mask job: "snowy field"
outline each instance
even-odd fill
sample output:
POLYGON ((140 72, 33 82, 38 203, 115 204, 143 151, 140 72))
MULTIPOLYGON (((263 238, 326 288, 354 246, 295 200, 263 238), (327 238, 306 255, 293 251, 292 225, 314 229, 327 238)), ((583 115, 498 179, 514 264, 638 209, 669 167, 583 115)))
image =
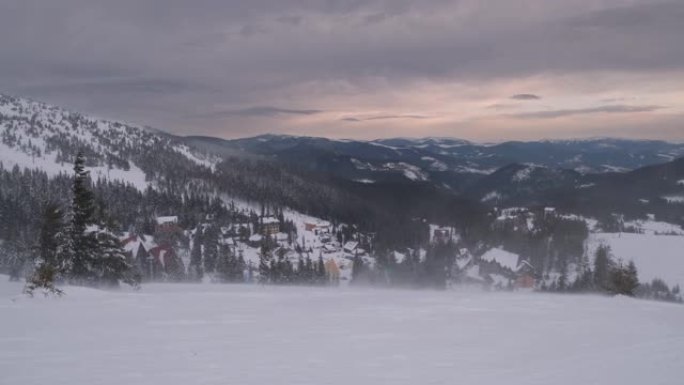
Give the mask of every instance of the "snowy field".
POLYGON ((638 269, 639 278, 640 282, 649 282, 655 278, 664 279, 667 284, 684 286, 684 236, 671 235, 636 234, 626 233, 590 233, 588 253, 592 260, 597 247, 602 244, 609 245, 613 256, 625 263, 633 261, 638 269))
POLYGON ((122 291, 111 292, 67 287, 68 295, 60 299, 28 298, 17 295, 22 286, 0 275, 0 384, 39 384, 127 384, 345 384, 526 384, 562 385, 593 384, 682 384, 684 380, 684 306, 622 298, 512 293, 405 291, 217 285, 147 284, 140 292, 122 291))

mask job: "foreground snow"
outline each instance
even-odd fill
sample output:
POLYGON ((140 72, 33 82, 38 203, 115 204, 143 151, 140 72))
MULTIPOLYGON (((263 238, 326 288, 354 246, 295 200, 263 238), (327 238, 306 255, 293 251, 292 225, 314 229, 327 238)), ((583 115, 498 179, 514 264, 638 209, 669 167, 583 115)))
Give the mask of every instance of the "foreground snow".
POLYGON ((533 294, 331 289, 218 285, 146 285, 141 292, 110 292, 68 287, 67 296, 61 299, 28 298, 16 295, 22 284, 10 283, 0 275, 0 382, 8 384, 338 384, 622 384, 680 384, 684 375, 682 356, 684 349, 684 306, 619 298, 533 294))

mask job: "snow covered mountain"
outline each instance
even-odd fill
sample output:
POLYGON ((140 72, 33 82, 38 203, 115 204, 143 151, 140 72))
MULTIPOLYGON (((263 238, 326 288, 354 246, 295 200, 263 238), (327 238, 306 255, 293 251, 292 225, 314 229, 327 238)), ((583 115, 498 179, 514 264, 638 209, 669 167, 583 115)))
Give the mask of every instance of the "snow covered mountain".
POLYGON ((125 181, 140 189, 161 181, 167 171, 182 169, 190 172, 196 169, 212 169, 220 159, 215 156, 209 156, 164 133, 123 123, 97 119, 31 100, 0 95, 0 162, 5 169, 16 167, 44 170, 50 176, 71 172, 71 164, 76 153, 81 150, 86 155, 93 178, 125 181))

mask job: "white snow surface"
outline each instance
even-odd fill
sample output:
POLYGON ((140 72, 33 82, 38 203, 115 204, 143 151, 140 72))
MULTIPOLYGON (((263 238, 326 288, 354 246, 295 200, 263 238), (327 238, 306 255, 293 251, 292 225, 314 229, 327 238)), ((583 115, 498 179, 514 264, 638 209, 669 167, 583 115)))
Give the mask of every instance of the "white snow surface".
POLYGON ((295 384, 505 384, 509 385, 646 384, 680 384, 684 374, 681 358, 684 351, 684 308, 680 305, 613 297, 512 293, 405 291, 204 284, 150 284, 137 293, 129 290, 111 291, 67 287, 64 298, 27 298, 18 294, 23 284, 7 282, 7 276, 0 276, 0 382, 4 384, 41 385, 95 384, 100 385, 236 384, 251 385, 295 384))

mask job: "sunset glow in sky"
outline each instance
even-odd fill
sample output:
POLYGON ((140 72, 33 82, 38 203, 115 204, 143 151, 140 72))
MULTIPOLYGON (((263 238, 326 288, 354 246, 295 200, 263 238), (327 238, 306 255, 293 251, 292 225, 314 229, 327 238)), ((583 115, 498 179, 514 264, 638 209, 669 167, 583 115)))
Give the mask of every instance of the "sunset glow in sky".
POLYGON ((260 0, 238 1, 206 0, 185 1, 177 0, 0 0, 0 93, 25 96, 88 113, 188 135, 209 135, 229 138, 271 133, 349 138, 445 136, 484 141, 605 136, 684 141, 684 1, 634 0, 487 0, 366 1, 260 0))

